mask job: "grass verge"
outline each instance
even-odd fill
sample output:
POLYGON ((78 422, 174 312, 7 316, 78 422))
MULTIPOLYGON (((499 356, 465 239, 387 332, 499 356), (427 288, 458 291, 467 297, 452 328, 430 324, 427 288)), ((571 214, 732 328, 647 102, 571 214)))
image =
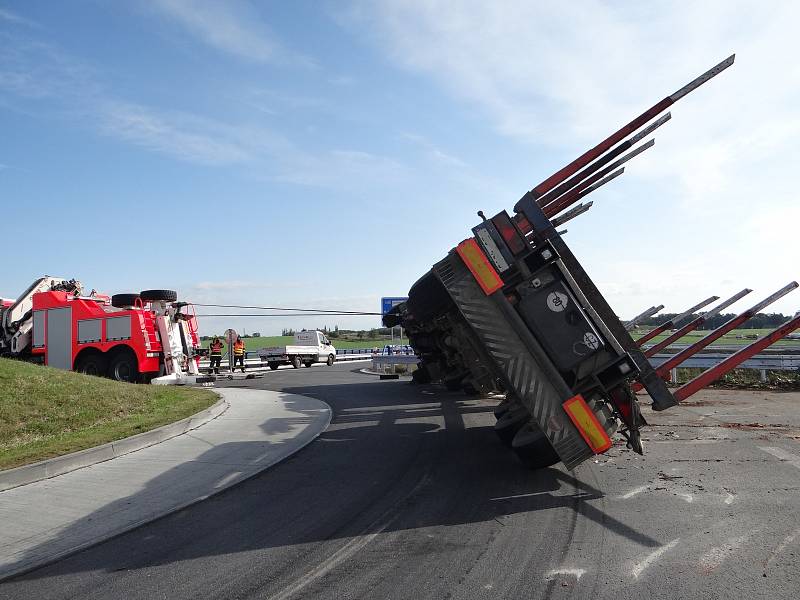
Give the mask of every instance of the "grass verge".
POLYGON ((212 405, 219 398, 209 390, 181 387, 127 384, 7 359, 0 359, 0 470, 7 469, 88 448, 141 433, 192 415, 212 405))

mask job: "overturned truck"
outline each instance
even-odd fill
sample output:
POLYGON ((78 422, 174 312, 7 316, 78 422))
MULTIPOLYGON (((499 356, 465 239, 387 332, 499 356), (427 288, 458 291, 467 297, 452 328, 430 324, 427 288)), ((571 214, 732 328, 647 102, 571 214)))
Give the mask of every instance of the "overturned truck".
MULTIPOLYGON (((668 409, 799 326, 797 315, 775 331, 724 360, 673 393, 664 382, 671 368, 746 320, 768 304, 797 287, 795 281, 733 319, 656 369, 648 360, 655 352, 641 346, 655 334, 635 342, 628 331, 632 323, 622 323, 571 251, 557 228, 590 208, 592 203, 574 205, 588 194, 622 173, 621 165, 652 146, 652 140, 636 145, 671 117, 662 111, 733 64, 733 55, 676 92, 667 97, 527 193, 515 204, 513 216, 504 211, 488 219, 479 211, 480 222, 472 230, 473 236, 461 242, 410 288, 408 300, 383 317, 386 326, 404 326, 421 362, 414 376, 416 383, 438 382, 470 394, 502 393, 504 398, 495 411, 497 433, 529 468, 541 468, 561 461, 568 469, 610 448, 616 431, 633 451, 643 453, 639 428, 646 424, 634 392, 645 389, 655 410, 668 409)), ((751 291, 746 288, 704 315, 696 316, 694 312, 718 299, 715 295, 662 325, 657 332, 678 329, 670 338, 700 326, 707 316, 729 306, 751 291)), ((653 315, 660 307, 652 307, 642 315, 653 315)))

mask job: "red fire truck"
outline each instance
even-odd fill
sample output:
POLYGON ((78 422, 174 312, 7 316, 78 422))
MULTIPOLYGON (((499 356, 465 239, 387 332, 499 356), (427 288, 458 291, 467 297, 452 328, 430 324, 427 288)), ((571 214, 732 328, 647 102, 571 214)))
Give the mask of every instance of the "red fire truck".
POLYGON ((54 367, 107 377, 124 382, 150 382, 164 384, 200 383, 214 379, 201 376, 198 367, 199 358, 204 352, 200 346, 196 320, 191 305, 177 301, 177 293, 171 290, 153 290, 109 296, 92 291, 85 295, 81 283, 75 280, 46 276, 38 279, 15 301, 3 299, 0 305, 0 355, 22 358, 54 367))

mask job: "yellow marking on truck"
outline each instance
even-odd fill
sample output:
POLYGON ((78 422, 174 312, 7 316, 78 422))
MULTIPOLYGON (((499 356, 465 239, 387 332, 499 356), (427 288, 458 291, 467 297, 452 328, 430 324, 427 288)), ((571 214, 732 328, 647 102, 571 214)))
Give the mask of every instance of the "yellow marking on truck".
POLYGON ((482 251, 473 237, 460 243, 456 248, 457 252, 477 281, 485 294, 489 295, 502 288, 503 282, 499 275, 482 251))
POLYGON ((599 454, 609 449, 612 444, 611 440, 591 409, 580 394, 578 394, 563 403, 563 407, 586 442, 595 454, 599 454))

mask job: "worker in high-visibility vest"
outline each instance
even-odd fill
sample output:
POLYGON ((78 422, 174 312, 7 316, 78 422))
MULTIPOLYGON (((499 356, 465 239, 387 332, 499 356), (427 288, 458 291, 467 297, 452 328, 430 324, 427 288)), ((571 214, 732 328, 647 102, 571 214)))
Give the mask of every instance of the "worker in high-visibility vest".
POLYGON ((218 336, 214 336, 209 346, 210 354, 210 361, 211 373, 219 374, 224 345, 218 336))
POLYGON ((246 372, 245 371, 244 357, 245 355, 245 345, 241 338, 238 335, 233 347, 233 364, 232 371, 235 370, 237 363, 240 365, 242 373, 246 372))

